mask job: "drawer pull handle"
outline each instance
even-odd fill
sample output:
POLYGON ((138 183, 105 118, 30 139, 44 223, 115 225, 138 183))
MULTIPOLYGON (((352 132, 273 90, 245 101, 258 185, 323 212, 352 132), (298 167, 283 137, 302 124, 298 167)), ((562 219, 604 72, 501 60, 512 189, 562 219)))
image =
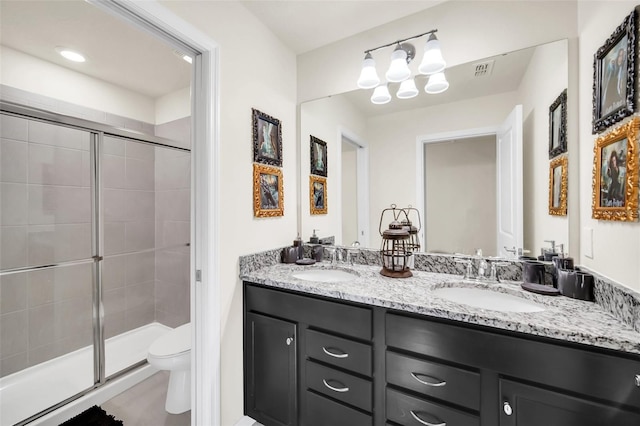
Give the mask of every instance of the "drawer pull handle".
POLYGON ((411 375, 415 380, 422 384, 433 387, 441 387, 446 385, 446 381, 441 380, 434 377, 422 374, 412 372, 411 375), (428 378, 433 380, 433 382, 430 382, 423 380, 418 377, 418 375, 422 376, 423 377, 428 378))
POLYGON ((323 382, 326 387, 333 391, 341 393, 348 392, 350 388, 346 387, 338 388, 332 386, 324 379, 323 378, 323 382))
MULTIPOLYGON (((339 358, 344 359, 342 358, 346 358, 350 355, 347 353, 336 353, 332 352, 325 347, 323 346, 322 348, 325 354, 332 357, 339 358)), ((331 349, 335 349, 333 348, 328 348, 331 349)))
POLYGON ((431 423, 421 419, 418 416, 412 409, 410 412, 414 419, 422 424, 426 426, 446 426, 446 422, 436 423, 431 423))

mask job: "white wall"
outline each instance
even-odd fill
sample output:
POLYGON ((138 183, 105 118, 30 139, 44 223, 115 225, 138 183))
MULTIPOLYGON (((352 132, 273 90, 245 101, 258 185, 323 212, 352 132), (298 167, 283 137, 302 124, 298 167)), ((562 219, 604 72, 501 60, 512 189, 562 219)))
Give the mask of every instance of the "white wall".
POLYGON ((417 138, 427 135, 493 126, 497 126, 502 123, 517 103, 516 91, 501 94, 477 98, 441 105, 436 107, 422 108, 400 113, 377 116, 368 120, 368 138, 370 145, 370 247, 380 247, 379 220, 382 210, 393 204, 404 207, 411 205, 417 208, 416 191, 416 177, 419 172, 416 168, 416 147, 417 138))
MULTIPOLYGON (((567 216, 550 216, 548 207, 549 195, 549 107, 568 85, 568 42, 565 40, 537 47, 534 53, 518 90, 518 102, 523 105, 523 139, 524 177, 523 181, 524 191, 523 195, 524 209, 524 248, 530 250, 532 255, 539 255, 541 247, 550 246, 543 240, 554 240, 559 244, 564 244, 565 251, 570 253, 574 247, 570 247, 569 230, 569 220, 579 220, 579 213, 573 208, 567 216)), ((569 164, 577 169, 578 151, 568 150, 569 164)), ((578 197, 578 185, 574 186, 575 191, 568 193, 569 197, 578 197)))
POLYGON ((191 104, 190 87, 187 87, 170 93, 156 99, 155 104, 155 124, 163 124, 182 118, 191 116, 191 104))
POLYGON ((219 201, 220 220, 221 334, 221 425, 232 425, 243 416, 242 287, 238 275, 238 256, 291 244, 296 235, 297 221, 296 202, 297 196, 296 137, 296 57, 278 39, 243 6, 238 2, 162 1, 162 5, 206 34, 220 45, 219 103, 220 109, 219 132, 221 144, 220 157, 220 170, 215 170, 222 183, 219 201), (251 108, 255 108, 280 120, 282 128, 283 148, 284 217, 270 218, 253 218, 253 193, 251 108))
POLYGON ((579 122, 580 149, 579 154, 580 209, 581 241, 582 247, 580 259, 581 264, 636 290, 640 290, 640 224, 598 220, 591 219, 593 155, 593 148, 597 135, 591 135, 592 109, 593 57, 598 48, 602 46, 615 29, 632 10, 636 5, 635 1, 600 2, 582 2, 578 3, 579 45, 579 95, 580 99, 579 122), (589 243, 588 229, 593 229, 593 259, 586 256, 586 247, 589 243))
POLYGON ((341 161, 342 139, 339 131, 347 131, 361 139, 366 140, 366 122, 361 113, 350 103, 340 97, 331 97, 305 103, 300 107, 301 190, 300 198, 302 215, 301 227, 302 237, 306 242, 312 234, 312 229, 319 229, 318 236, 323 237, 334 236, 340 240, 342 236, 341 191, 342 172, 341 161), (311 215, 309 201, 310 147, 310 134, 327 143, 327 167, 328 171, 327 182, 327 201, 328 213, 324 215, 311 215))
POLYGON ((90 108, 130 118, 148 123, 155 124, 155 103, 153 99, 57 65, 36 58, 5 46, 0 46, 0 83, 12 87, 90 108))
MULTIPOLYGON (((298 56, 298 101, 302 102, 357 89, 356 83, 364 56, 364 50, 389 43, 402 37, 407 37, 437 28, 437 35, 441 43, 448 67, 512 51, 574 36, 576 32, 576 1, 460 1, 456 0, 443 3, 424 11, 298 56)), ((378 69, 387 69, 391 50, 384 49, 374 53, 378 69)), ((414 69, 420 62, 415 61, 411 65, 414 69)), ((422 46, 416 45, 417 50, 421 52, 422 46)))

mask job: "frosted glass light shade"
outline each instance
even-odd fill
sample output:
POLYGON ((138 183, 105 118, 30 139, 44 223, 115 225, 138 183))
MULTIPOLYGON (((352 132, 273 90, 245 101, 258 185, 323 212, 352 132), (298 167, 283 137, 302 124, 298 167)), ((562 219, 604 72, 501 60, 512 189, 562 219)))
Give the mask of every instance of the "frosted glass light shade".
POLYGON ((429 94, 436 94, 441 93, 447 90, 449 86, 449 84, 445 76, 444 72, 438 72, 440 73, 432 74, 429 78, 427 83, 425 86, 425 92, 429 94))
POLYGON ((375 66, 375 62, 372 57, 370 53, 367 53, 363 62, 360 76, 357 82, 358 87, 362 89, 370 89, 376 87, 380 82, 375 66))
POLYGON ((417 96, 419 92, 416 86, 415 81, 413 78, 405 80, 401 83, 398 91, 396 94, 397 98, 402 99, 408 99, 417 96))
POLYGON ((391 98, 388 88, 386 84, 376 87, 371 97, 371 102, 374 104, 385 104, 389 102, 391 98))
POLYGON ((405 80, 410 76, 411 72, 408 66, 407 59, 407 54, 399 45, 394 51, 391 56, 391 63, 389 68, 386 73, 386 77, 387 81, 392 82, 401 82, 405 80))
POLYGON ((446 67, 446 63, 443 58, 440 47, 440 42, 432 32, 424 48, 424 55, 421 63, 418 69, 421 74, 430 75, 443 71, 446 67))

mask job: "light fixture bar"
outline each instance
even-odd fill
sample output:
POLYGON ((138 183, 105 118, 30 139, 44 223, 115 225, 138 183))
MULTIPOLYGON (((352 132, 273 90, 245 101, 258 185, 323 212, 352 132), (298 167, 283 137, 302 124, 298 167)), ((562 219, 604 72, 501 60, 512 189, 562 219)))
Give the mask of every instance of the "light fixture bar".
POLYGON ((392 46, 397 44, 401 44, 406 41, 410 40, 424 36, 428 34, 433 34, 437 32, 439 30, 435 29, 434 29, 427 32, 417 35, 413 36, 390 43, 383 45, 370 49, 364 51, 365 54, 387 47, 392 46))

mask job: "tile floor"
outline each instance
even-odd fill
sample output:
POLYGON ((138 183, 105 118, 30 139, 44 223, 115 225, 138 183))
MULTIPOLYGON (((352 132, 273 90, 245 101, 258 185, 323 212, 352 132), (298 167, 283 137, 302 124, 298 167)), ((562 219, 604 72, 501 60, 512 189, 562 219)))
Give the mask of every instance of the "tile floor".
POLYGON ((164 408, 169 376, 168 371, 160 371, 144 381, 122 393, 101 405, 106 412, 123 421, 124 426, 189 426, 191 419, 191 411, 176 415, 168 414, 164 408))

